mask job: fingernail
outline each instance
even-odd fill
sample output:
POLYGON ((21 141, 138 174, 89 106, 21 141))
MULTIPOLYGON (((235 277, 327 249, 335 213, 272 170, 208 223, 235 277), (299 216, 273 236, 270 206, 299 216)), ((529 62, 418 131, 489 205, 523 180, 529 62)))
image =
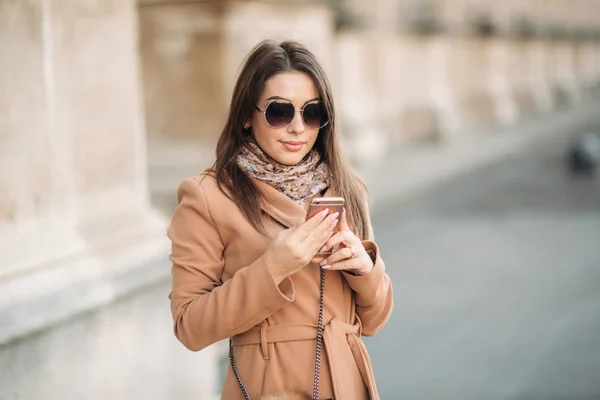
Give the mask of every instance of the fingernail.
POLYGON ((336 220, 338 219, 334 220, 330 226, 330 229, 334 229, 337 225, 338 224, 338 220, 336 220))
POLYGON ((324 265, 320 267, 325 270, 331 269, 330 268, 330 266, 328 265, 324 265))
POLYGON ((339 215, 339 212, 337 212, 333 214, 332 213, 330 217, 333 219, 336 219, 336 221, 339 215))
POLYGON ((325 210, 321 211, 320 216, 321 214, 321 218, 322 217, 328 216, 327 215, 329 211, 328 209, 323 209, 325 210))
POLYGON ((327 262, 326 260, 322 260, 320 263, 321 266, 323 267, 327 266, 327 262))

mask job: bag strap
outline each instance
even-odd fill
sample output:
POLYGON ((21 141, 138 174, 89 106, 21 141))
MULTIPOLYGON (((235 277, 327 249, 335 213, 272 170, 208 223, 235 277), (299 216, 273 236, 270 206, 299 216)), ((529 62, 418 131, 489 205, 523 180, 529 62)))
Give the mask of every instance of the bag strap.
MULTIPOLYGON (((317 330, 316 347, 315 366, 313 384, 313 394, 312 396, 313 400, 318 400, 320 377, 321 355, 323 336, 323 321, 324 299, 325 269, 320 268, 320 283, 319 306, 319 310, 317 330)), ((251 400, 246 388, 241 379, 235 360, 233 350, 232 339, 229 337, 229 360, 233 371, 245 400, 251 400)))

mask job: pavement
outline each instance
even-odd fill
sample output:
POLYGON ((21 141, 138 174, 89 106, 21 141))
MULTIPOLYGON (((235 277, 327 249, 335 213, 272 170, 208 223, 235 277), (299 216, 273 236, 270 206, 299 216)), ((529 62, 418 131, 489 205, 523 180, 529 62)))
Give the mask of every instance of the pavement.
POLYGON ((588 130, 600 133, 600 115, 557 134, 552 134, 512 155, 433 189, 417 200, 405 203, 393 213, 379 214, 374 220, 375 234, 394 286, 395 309, 386 327, 375 337, 366 339, 383 399, 429 399, 433 400, 502 399, 600 399, 600 180, 572 180, 564 171, 564 152, 572 136, 588 130))
MULTIPOLYGON (((438 148, 416 148, 386 162, 361 170, 374 198, 373 217, 375 233, 395 288, 395 311, 387 326, 374 338, 366 338, 383 399, 600 399, 600 241, 600 183, 568 180, 562 168, 564 147, 571 136, 592 128, 600 132, 599 104, 590 101, 586 106, 546 116, 543 121, 530 121, 512 127, 509 131, 494 130, 438 148)), ((91 313, 0 348, 0 400, 25 399, 215 399, 207 390, 219 380, 218 371, 199 367, 214 356, 217 349, 192 354, 174 339, 168 304, 168 281, 91 313)))

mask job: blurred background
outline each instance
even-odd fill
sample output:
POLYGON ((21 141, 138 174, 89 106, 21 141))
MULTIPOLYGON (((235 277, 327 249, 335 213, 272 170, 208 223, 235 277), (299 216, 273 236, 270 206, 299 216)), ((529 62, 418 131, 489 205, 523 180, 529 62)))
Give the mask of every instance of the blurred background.
POLYGON ((227 359, 223 342, 195 354, 186 350, 174 339, 168 297, 170 286, 169 244, 165 231, 175 205, 175 189, 181 180, 210 166, 242 58, 263 38, 301 40, 318 56, 332 81, 342 142, 350 159, 371 189, 374 230, 395 288, 396 307, 389 323, 374 339, 367 338, 382 399, 600 399, 600 188, 597 170, 600 149, 600 0, 213 0, 0 0, 0 399, 217 399, 227 359))

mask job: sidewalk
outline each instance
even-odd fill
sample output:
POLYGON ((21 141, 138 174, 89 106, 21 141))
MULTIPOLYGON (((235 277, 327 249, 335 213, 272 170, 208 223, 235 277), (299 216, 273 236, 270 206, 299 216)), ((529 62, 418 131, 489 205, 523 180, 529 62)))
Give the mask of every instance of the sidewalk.
POLYGON ((403 149, 393 158, 387 159, 359 170, 359 174, 365 181, 372 197, 372 215, 380 215, 417 198, 435 187, 449 182, 474 170, 484 167, 553 136, 566 134, 566 131, 584 131, 592 128, 594 124, 600 124, 600 98, 587 98, 571 108, 554 111, 550 113, 533 117, 528 120, 518 122, 511 126, 492 128, 473 133, 447 143, 411 146, 403 149))

